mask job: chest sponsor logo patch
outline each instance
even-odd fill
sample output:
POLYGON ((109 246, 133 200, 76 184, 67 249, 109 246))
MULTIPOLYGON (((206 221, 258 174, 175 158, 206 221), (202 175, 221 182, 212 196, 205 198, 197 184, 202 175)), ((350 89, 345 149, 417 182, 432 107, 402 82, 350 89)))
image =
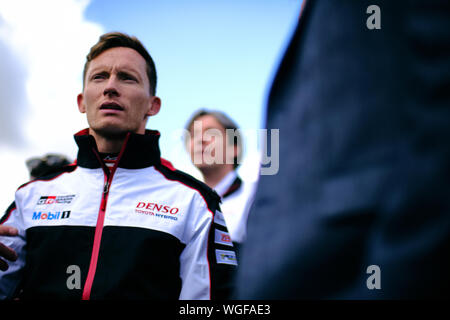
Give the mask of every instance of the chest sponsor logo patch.
POLYGON ((48 211, 35 211, 32 216, 32 220, 53 220, 68 219, 70 216, 71 211, 56 211, 52 212, 48 211))
POLYGON ((138 202, 135 209, 135 213, 148 215, 158 218, 176 221, 178 220, 179 212, 179 208, 163 204, 159 204, 154 202, 138 202))
POLYGON ((41 196, 38 201, 37 204, 38 205, 43 205, 62 204, 71 204, 76 195, 64 195, 62 196, 41 196))

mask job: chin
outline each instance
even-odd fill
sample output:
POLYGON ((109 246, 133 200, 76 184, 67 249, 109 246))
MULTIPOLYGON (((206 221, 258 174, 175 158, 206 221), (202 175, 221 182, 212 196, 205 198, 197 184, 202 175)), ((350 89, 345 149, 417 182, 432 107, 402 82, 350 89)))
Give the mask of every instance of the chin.
POLYGON ((116 139, 120 138, 124 138, 129 131, 133 131, 126 128, 124 128, 117 126, 102 126, 104 127, 94 128, 93 129, 96 133, 97 134, 107 138, 116 139))
POLYGON ((213 164, 198 164, 200 165, 196 165, 197 169, 201 171, 202 172, 206 172, 213 171, 217 170, 217 165, 213 164))

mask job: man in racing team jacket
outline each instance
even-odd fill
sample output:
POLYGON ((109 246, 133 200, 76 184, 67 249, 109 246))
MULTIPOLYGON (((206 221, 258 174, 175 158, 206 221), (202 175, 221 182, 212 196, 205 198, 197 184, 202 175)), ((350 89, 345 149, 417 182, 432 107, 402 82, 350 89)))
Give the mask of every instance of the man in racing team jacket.
POLYGON ((104 34, 88 54, 83 76, 83 92, 77 96, 79 111, 87 115, 89 128, 79 132, 74 136, 79 149, 76 162, 59 171, 22 185, 16 192, 15 199, 0 222, 0 298, 104 299, 115 298, 142 299, 223 299, 229 297, 231 282, 237 263, 232 243, 224 241, 216 235, 228 232, 219 207, 220 197, 204 184, 173 168, 169 162, 161 158, 158 144, 159 132, 146 130, 147 119, 159 112, 161 101, 155 94, 156 84, 156 72, 153 60, 139 40, 124 34, 115 32, 104 34))

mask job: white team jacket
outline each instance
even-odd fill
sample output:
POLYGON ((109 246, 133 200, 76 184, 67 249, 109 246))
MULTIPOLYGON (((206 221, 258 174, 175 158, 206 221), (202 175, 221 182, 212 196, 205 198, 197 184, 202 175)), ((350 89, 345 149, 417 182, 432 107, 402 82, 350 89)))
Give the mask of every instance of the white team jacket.
POLYGON ((29 182, 18 189, 14 202, 9 208, 0 223, 13 226, 19 229, 19 237, 0 237, 0 242, 12 247, 18 252, 19 258, 6 272, 0 271, 0 298, 11 298, 18 296, 22 298, 91 299, 126 298, 133 299, 201 299, 227 298, 231 289, 231 281, 237 265, 236 256, 220 208, 218 195, 204 184, 175 169, 166 161, 161 159, 158 144, 159 132, 148 130, 145 135, 128 134, 127 139, 113 167, 108 169, 99 155, 95 142, 86 129, 74 135, 79 148, 77 162, 52 175, 29 182))

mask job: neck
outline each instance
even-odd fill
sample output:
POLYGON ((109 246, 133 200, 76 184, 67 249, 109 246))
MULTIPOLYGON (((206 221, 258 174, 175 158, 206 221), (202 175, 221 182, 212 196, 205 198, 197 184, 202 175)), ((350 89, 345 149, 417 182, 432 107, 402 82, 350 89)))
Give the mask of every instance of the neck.
POLYGON ((106 136, 99 134, 94 131, 90 129, 90 133, 94 138, 96 142, 98 150, 101 153, 119 153, 125 141, 126 137, 126 135, 114 136, 115 137, 110 136, 106 136))
POLYGON ((228 165, 229 164, 225 165, 222 165, 217 167, 211 168, 210 167, 202 168, 200 170, 203 176, 204 180, 205 183, 211 188, 213 188, 218 185, 221 180, 230 172, 234 170, 234 168, 232 164, 228 165))

